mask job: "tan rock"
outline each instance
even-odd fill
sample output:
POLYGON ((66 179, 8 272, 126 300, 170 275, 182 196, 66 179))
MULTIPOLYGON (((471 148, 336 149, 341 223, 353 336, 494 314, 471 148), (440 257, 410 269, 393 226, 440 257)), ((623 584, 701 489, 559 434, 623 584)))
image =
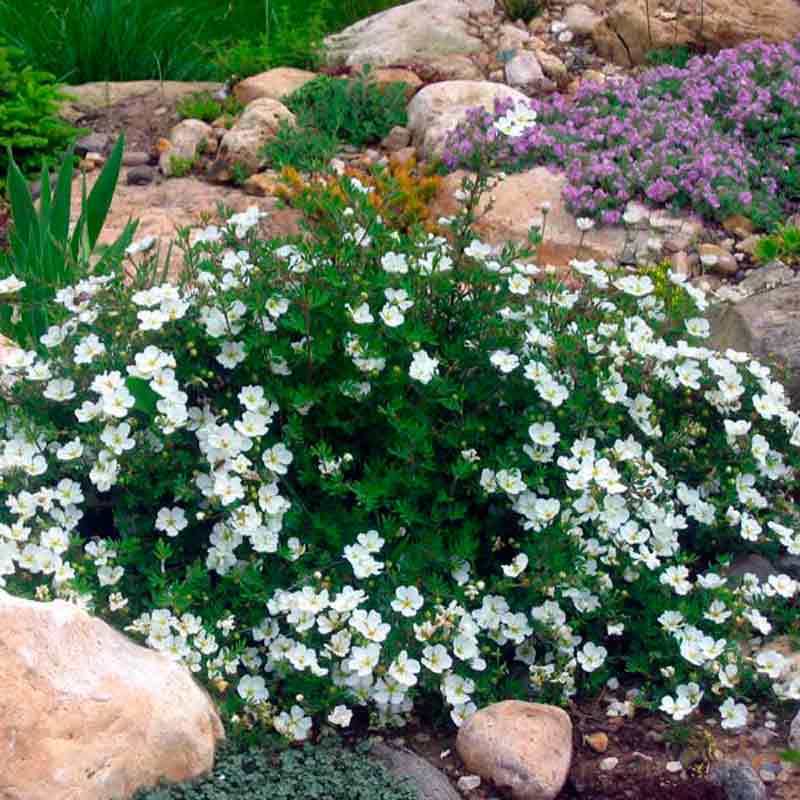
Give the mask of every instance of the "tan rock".
POLYGON ((462 725, 457 736, 457 748, 467 770, 495 783, 499 787, 510 788, 515 800, 553 800, 561 790, 567 778, 572 758, 572 725, 568 715, 556 707, 518 701, 504 701, 481 709, 462 725))
POLYGON ((600 22, 601 18, 594 10, 583 3, 575 3, 568 7, 563 20, 568 29, 573 33, 580 36, 586 35, 590 35, 594 29, 600 22))
MULTIPOLYGON (((444 56, 435 56, 427 59, 426 64, 429 70, 437 76, 437 80, 481 80, 484 76, 482 69, 469 56, 455 54, 444 56)), ((488 67, 490 59, 487 53, 479 53, 474 57, 479 60, 485 56, 486 63, 484 66, 488 67)))
POLYGON ((664 20, 652 13, 652 5, 646 0, 619 0, 609 10, 603 22, 593 28, 592 33, 597 48, 601 55, 622 64, 641 64, 649 51, 660 48, 688 44, 716 48, 730 47, 755 39, 770 41, 789 40, 800 34, 800 5, 794 0, 710 0, 685 5, 675 20, 664 20))
POLYGON ((279 172, 271 171, 267 171, 262 173, 257 173, 247 178, 242 187, 246 193, 253 196, 262 197, 276 196, 278 190, 281 185, 279 172))
POLYGON ((0 590, 0 659, 5 677, 0 686, 0 784, 3 797, 30 800, 120 800, 162 779, 183 783, 212 769, 216 743, 225 737, 222 725, 210 697, 196 684, 188 670, 164 655, 135 644, 102 621, 65 602, 37 603, 16 598, 0 590))
POLYGON ((416 148, 412 147, 406 147, 390 153, 389 158, 390 165, 395 168, 402 167, 407 167, 413 165, 416 160, 416 148))
POLYGON ((739 214, 735 214, 723 220, 722 226, 728 233, 733 234, 743 239, 754 233, 754 226, 751 220, 743 215, 739 214))
POLYGON ((706 269, 715 272, 725 275, 732 275, 739 271, 739 267, 738 263, 729 250, 714 244, 705 243, 698 246, 698 252, 702 263, 706 269))
MULTIPOLYGON (((526 242, 530 225, 542 226, 543 218, 541 207, 549 203, 543 242, 537 249, 537 262, 541 265, 566 266, 574 257, 594 258, 600 261, 617 261, 625 250, 626 233, 623 227, 600 227, 589 231, 583 239, 583 246, 579 247, 582 238, 574 216, 567 207, 562 195, 566 182, 565 176, 541 166, 527 171, 511 175, 500 181, 482 201, 476 230, 484 240, 493 244, 501 244, 509 241, 526 242), (493 199, 493 207, 489 209, 489 196, 493 199)), ((455 195, 460 188, 465 172, 457 171, 445 177, 432 207, 432 218, 455 215, 460 205, 455 195)))
POLYGON ((505 74, 506 82, 511 86, 522 89, 535 89, 542 85, 544 78, 543 70, 535 53, 523 50, 515 54, 505 66, 505 74))
POLYGON ((213 140, 215 149, 217 143, 211 126, 206 123, 196 119, 186 119, 174 126, 170 133, 169 146, 162 150, 159 160, 159 165, 162 173, 168 176, 173 174, 173 165, 176 160, 193 161, 205 147, 206 151, 213 140))
POLYGON ((427 86, 418 93, 411 102, 408 109, 408 127, 412 132, 415 145, 425 157, 429 158, 441 155, 447 135, 451 130, 464 120, 469 110, 480 106, 489 111, 494 110, 495 102, 500 99, 509 99, 517 103, 527 102, 527 98, 523 93, 503 84, 484 81, 445 81, 427 86))
POLYGON ((270 98, 261 98, 249 104, 235 125, 223 137, 220 144, 220 159, 229 166, 238 163, 251 172, 257 171, 261 163, 260 151, 267 142, 274 138, 282 121, 294 126, 296 122, 294 114, 278 101, 270 98))
POLYGON ((234 95, 245 107, 257 99, 266 98, 281 100, 318 76, 315 72, 288 67, 280 67, 254 75, 238 83, 233 89, 234 95))
POLYGON ((421 79, 415 72, 408 69, 398 68, 381 67, 381 68, 372 69, 369 74, 369 81, 376 84, 380 87, 395 83, 404 83, 406 86, 406 96, 409 101, 424 83, 421 79))
POLYGON ((536 56, 545 75, 560 86, 564 85, 568 78, 568 69, 562 60, 555 55, 543 50, 536 50, 536 56))
POLYGON ((608 748, 609 742, 608 735, 604 732, 596 732, 586 736, 585 739, 586 744, 594 751, 598 753, 605 753, 608 748))
POLYGON ((411 133, 406 127, 400 126, 395 126, 381 142, 381 147, 390 152, 395 152, 409 146, 411 139, 411 133))

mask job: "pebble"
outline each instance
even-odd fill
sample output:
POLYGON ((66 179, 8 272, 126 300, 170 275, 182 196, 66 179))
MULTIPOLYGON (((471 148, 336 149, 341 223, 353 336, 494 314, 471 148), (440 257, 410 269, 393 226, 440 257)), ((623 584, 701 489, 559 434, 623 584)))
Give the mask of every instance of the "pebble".
POLYGON ((666 763, 666 770, 671 773, 677 773, 683 771, 683 766, 680 761, 671 761, 666 763))
POLYGON ((458 779, 457 784, 459 791, 466 793, 477 789, 481 783, 481 777, 476 775, 463 775, 458 779))
POLYGON ((123 166, 129 167, 149 165, 150 157, 148 153, 141 151, 124 151, 122 161, 123 166))
POLYGON ((127 173, 126 180, 129 185, 147 185, 154 181, 156 174, 156 170, 152 167, 145 165, 130 168, 127 173))
POLYGON ((609 757, 600 761, 599 765, 601 770, 606 771, 611 771, 615 769, 619 763, 619 759, 615 757, 609 757))

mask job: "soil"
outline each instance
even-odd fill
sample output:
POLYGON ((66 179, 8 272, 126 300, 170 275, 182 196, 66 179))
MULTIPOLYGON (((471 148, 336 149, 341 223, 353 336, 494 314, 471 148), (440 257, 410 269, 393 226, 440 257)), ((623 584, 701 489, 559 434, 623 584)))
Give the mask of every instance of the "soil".
POLYGON ((124 131, 126 139, 126 150, 144 152, 152 154, 159 139, 168 138, 170 131, 181 119, 175 109, 175 103, 165 99, 157 89, 145 94, 129 98, 106 108, 91 112, 81 117, 76 123, 77 127, 90 128, 93 132, 108 134, 114 140, 124 131))

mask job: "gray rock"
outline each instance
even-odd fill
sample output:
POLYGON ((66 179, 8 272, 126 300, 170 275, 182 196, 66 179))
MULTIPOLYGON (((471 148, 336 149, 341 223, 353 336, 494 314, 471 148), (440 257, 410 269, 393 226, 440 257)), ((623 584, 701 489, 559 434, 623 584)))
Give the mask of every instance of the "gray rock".
POLYGON ((785 555, 776 560, 777 571, 788 575, 796 580, 800 580, 800 556, 785 555))
POLYGON ((111 138, 108 134, 102 133, 92 133, 78 140, 75 145, 75 151, 77 155, 82 157, 91 152, 104 153, 111 146, 111 138))
POLYGON ((135 167, 149 164, 150 160, 150 156, 148 153, 141 151, 129 151, 125 150, 123 154, 122 162, 123 166, 130 167, 135 167))
POLYGON ((774 261, 762 267, 753 270, 739 283, 738 288, 748 294, 756 294, 764 292, 770 289, 790 284, 800 280, 800 275, 780 261, 774 261))
POLYGON ((726 800, 767 800, 766 788, 762 780, 752 767, 743 762, 729 761, 723 761, 712 768, 709 778, 712 782, 722 787, 725 794, 726 800))
POLYGON ((751 353, 757 358, 766 362, 776 361, 786 368, 786 386, 791 401, 795 404, 800 403, 800 294, 798 284, 794 283, 757 294, 728 305, 719 312, 712 315, 712 333, 711 346, 723 350, 728 348, 751 353))
POLYGON ((516 53, 505 67, 505 75, 507 83, 516 88, 538 88, 542 83, 545 77, 537 56, 533 52, 524 50, 516 53))
POLYGON ((800 710, 791 722, 789 738, 789 746, 793 749, 800 750, 800 710))
POLYGON ((577 35, 589 35, 599 23, 602 18, 584 3, 577 3, 569 7, 564 17, 564 22, 568 29, 577 35))
POLYGON ((138 186, 145 185, 152 183, 156 176, 156 170, 152 167, 145 165, 141 165, 133 167, 128 170, 126 178, 128 185, 134 185, 138 186))
POLYGON ((396 152, 410 145, 411 139, 411 133, 407 128, 400 126, 395 126, 381 142, 381 146, 386 150, 390 152, 396 152))
POLYGON ((464 0, 415 0, 369 17, 326 39, 324 43, 326 61, 333 66, 343 65, 354 66, 367 63, 377 67, 395 64, 426 64, 429 59, 455 53, 463 55, 479 52, 482 46, 481 40, 470 34, 467 23, 471 9, 464 0))
POLYGON ((761 583, 766 582, 771 575, 776 575, 780 572, 769 560, 762 556, 757 554, 748 554, 736 557, 727 573, 730 578, 739 579, 748 573, 755 574, 761 583))
POLYGON ((445 775, 434 767, 427 761, 407 749, 392 746, 382 743, 375 743, 371 749, 371 755, 384 765, 393 776, 400 779, 407 779, 411 785, 416 791, 420 800, 460 800, 459 794, 453 787, 445 775))

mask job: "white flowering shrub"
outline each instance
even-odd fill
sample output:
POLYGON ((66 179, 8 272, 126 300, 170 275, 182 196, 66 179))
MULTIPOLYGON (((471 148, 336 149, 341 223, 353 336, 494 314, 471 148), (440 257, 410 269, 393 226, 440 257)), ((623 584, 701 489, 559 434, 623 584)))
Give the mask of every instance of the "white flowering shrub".
MULTIPOLYGON (((364 186, 345 178, 340 189, 304 197, 309 231, 293 241, 258 241, 256 211, 235 215, 224 229, 206 228, 186 250, 185 269, 176 285, 91 277, 58 293, 54 324, 35 351, 16 350, 2 372, 0 575, 14 593, 81 602, 207 679, 230 714, 257 716, 291 739, 307 738, 316 718, 344 727, 367 708, 382 722, 403 718, 418 698, 440 707, 457 724, 490 700, 512 696, 559 700, 638 673, 648 677, 639 699, 679 719, 714 697, 728 726, 743 724, 742 700, 770 690, 780 698, 800 698, 777 652, 750 657, 752 638, 800 631, 797 583, 789 577, 727 579, 725 570, 737 553, 800 554, 793 490, 800 449, 800 421, 769 369, 741 352, 715 353, 705 347, 707 297, 672 274, 664 281, 575 261, 572 289, 510 247, 501 253, 473 238, 471 230, 482 180, 466 186, 464 213, 450 221, 450 237, 397 233, 376 215, 364 186)), ((627 714, 630 705, 614 700, 608 713, 627 714)))

